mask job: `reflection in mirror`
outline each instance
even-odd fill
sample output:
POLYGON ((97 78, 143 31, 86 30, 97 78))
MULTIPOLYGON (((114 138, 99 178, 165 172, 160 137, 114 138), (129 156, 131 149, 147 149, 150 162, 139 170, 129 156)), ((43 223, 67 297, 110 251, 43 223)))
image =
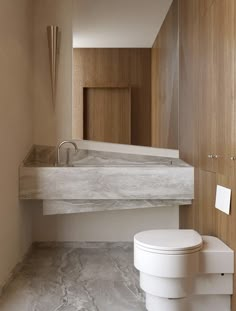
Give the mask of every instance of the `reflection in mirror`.
POLYGON ((80 138, 91 140, 127 144, 151 146, 151 83, 152 47, 172 0, 151 0, 147 1, 127 0, 116 1, 104 0, 94 1, 74 0, 73 15, 73 97, 72 118, 73 138, 80 138))

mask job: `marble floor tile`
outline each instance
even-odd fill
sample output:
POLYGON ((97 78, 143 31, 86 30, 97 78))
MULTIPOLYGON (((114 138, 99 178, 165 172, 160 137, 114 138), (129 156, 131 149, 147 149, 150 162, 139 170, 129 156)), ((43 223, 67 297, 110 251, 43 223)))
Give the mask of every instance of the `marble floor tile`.
POLYGON ((0 300, 0 310, 3 311, 134 311, 145 311, 144 297, 139 285, 138 273, 133 266, 133 249, 124 245, 117 244, 117 246, 105 247, 103 243, 96 247, 84 247, 80 248, 68 247, 45 247, 35 248, 32 254, 25 262, 21 270, 15 277, 4 292, 0 300))

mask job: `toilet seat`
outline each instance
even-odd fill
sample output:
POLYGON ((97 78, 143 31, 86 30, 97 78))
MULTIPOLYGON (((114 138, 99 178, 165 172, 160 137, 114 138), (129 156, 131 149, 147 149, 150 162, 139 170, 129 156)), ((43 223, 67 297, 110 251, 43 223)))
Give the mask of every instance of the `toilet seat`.
POLYGON ((197 252, 202 248, 203 243, 202 238, 196 231, 192 230, 150 230, 148 231, 141 232, 135 235, 134 240, 135 246, 144 251, 153 253, 171 255, 177 255, 188 254, 192 253, 197 252))

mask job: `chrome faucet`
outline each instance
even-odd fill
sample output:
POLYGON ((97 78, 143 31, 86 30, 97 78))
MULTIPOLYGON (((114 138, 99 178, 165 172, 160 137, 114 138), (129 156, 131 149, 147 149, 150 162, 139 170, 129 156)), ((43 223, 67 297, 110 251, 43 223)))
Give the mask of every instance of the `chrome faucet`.
POLYGON ((73 141, 62 141, 57 147, 57 155, 56 162, 56 166, 59 166, 60 164, 60 150, 63 145, 69 143, 67 144, 72 144, 74 146, 76 154, 79 150, 77 144, 73 141))

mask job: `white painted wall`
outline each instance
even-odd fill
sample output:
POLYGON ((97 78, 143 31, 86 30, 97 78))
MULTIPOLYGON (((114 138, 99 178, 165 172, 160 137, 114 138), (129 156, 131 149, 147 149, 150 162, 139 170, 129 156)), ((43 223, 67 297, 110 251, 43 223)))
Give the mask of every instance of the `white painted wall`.
POLYGON ((72 0, 1 0, 0 5, 0 103, 0 139, 2 146, 0 157, 0 289, 8 277, 10 272, 21 259, 31 245, 32 239, 39 241, 119 241, 132 240, 134 233, 140 230, 159 227, 174 228, 178 227, 178 210, 173 208, 93 213, 80 215, 54 216, 43 217, 40 203, 34 202, 18 202, 18 167, 32 144, 54 144, 59 140, 71 138, 72 78, 72 0), (46 30, 48 24, 58 24, 62 31, 58 81, 57 104, 55 113, 53 110, 51 100, 50 79, 46 30), (33 234, 31 214, 33 210, 33 234))
POLYGON ((0 139, 1 143, 0 162, 0 272, 0 291, 2 286, 6 281, 11 271, 22 258, 30 246, 32 241, 31 222, 31 211, 29 206, 18 200, 18 166, 28 151, 33 141, 32 130, 33 130, 32 117, 32 4, 31 0, 23 0, 19 1, 11 0, 1 0, 0 3, 0 75, 0 139))
MULTIPOLYGON (((72 80, 72 8, 75 12, 72 2, 78 0, 33 0, 34 8, 34 110, 34 143, 39 144, 54 144, 59 140, 71 138, 72 80), (51 101, 50 76, 49 69, 46 27, 49 24, 55 24, 59 25, 62 31, 62 35, 59 70, 58 77, 58 94, 56 106, 56 112, 53 111, 51 101)), ((34 241, 128 241, 132 240, 134 233, 143 229, 160 228, 178 228, 178 210, 173 208, 157 209, 150 209, 126 211, 106 212, 73 215, 51 216, 42 216, 42 208, 35 202, 31 204, 34 211, 33 232, 34 241)), ((140 24, 143 30, 146 22, 148 27, 150 26, 147 14, 147 6, 152 12, 152 16, 158 19, 160 13, 154 1, 128 0, 117 1, 89 0, 79 2, 86 6, 86 10, 81 10, 78 18, 82 18, 80 25, 91 19, 91 14, 94 14, 94 9, 99 4, 110 2, 113 4, 113 14, 115 14, 115 9, 118 5, 120 10, 132 4, 132 10, 131 21, 133 16, 141 18, 142 11, 146 15, 140 24), (92 10, 91 5, 94 6, 92 10)), ((127 24, 120 34, 125 45, 132 39, 133 34, 129 34, 125 37, 128 30, 127 24)), ((145 40, 146 31, 139 31, 135 35, 142 40, 145 40)), ((153 30, 151 46, 154 40, 158 30, 154 23, 153 30)), ((158 3, 164 5, 170 5, 171 0, 158 0, 158 3)), ((90 27, 88 22, 79 31, 81 35, 86 27, 90 27)), ((119 22, 120 30, 123 26, 123 20, 120 19, 115 22, 119 22)), ((92 23, 91 28, 96 29, 96 23, 92 23)), ((112 18, 106 14, 107 18, 106 23, 112 18)), ((105 24, 107 30, 111 28, 109 24, 105 24)), ((96 40, 92 36, 90 40, 96 40)))
POLYGON ((33 3, 34 11, 33 15, 34 21, 33 35, 34 59, 34 84, 33 91, 34 97, 33 101, 34 111, 34 143, 39 144, 54 145, 59 141, 66 139, 70 139, 72 136, 72 60, 72 0, 35 0, 33 3), (48 46, 46 28, 49 25, 58 25, 61 32, 61 38, 58 70, 57 93, 55 112, 52 104, 51 93, 51 88, 48 46))
POLYGON ((57 242, 66 241, 132 241, 134 234, 140 231, 150 229, 175 229, 179 228, 179 207, 168 207, 137 210, 130 210, 88 213, 52 216, 42 216, 42 208, 40 202, 37 207, 34 207, 33 236, 34 241, 59 241, 57 242))
POLYGON ((81 47, 120 47, 129 48, 152 47, 152 46, 171 4, 173 0, 74 0, 73 19, 73 46, 77 48, 81 47))

